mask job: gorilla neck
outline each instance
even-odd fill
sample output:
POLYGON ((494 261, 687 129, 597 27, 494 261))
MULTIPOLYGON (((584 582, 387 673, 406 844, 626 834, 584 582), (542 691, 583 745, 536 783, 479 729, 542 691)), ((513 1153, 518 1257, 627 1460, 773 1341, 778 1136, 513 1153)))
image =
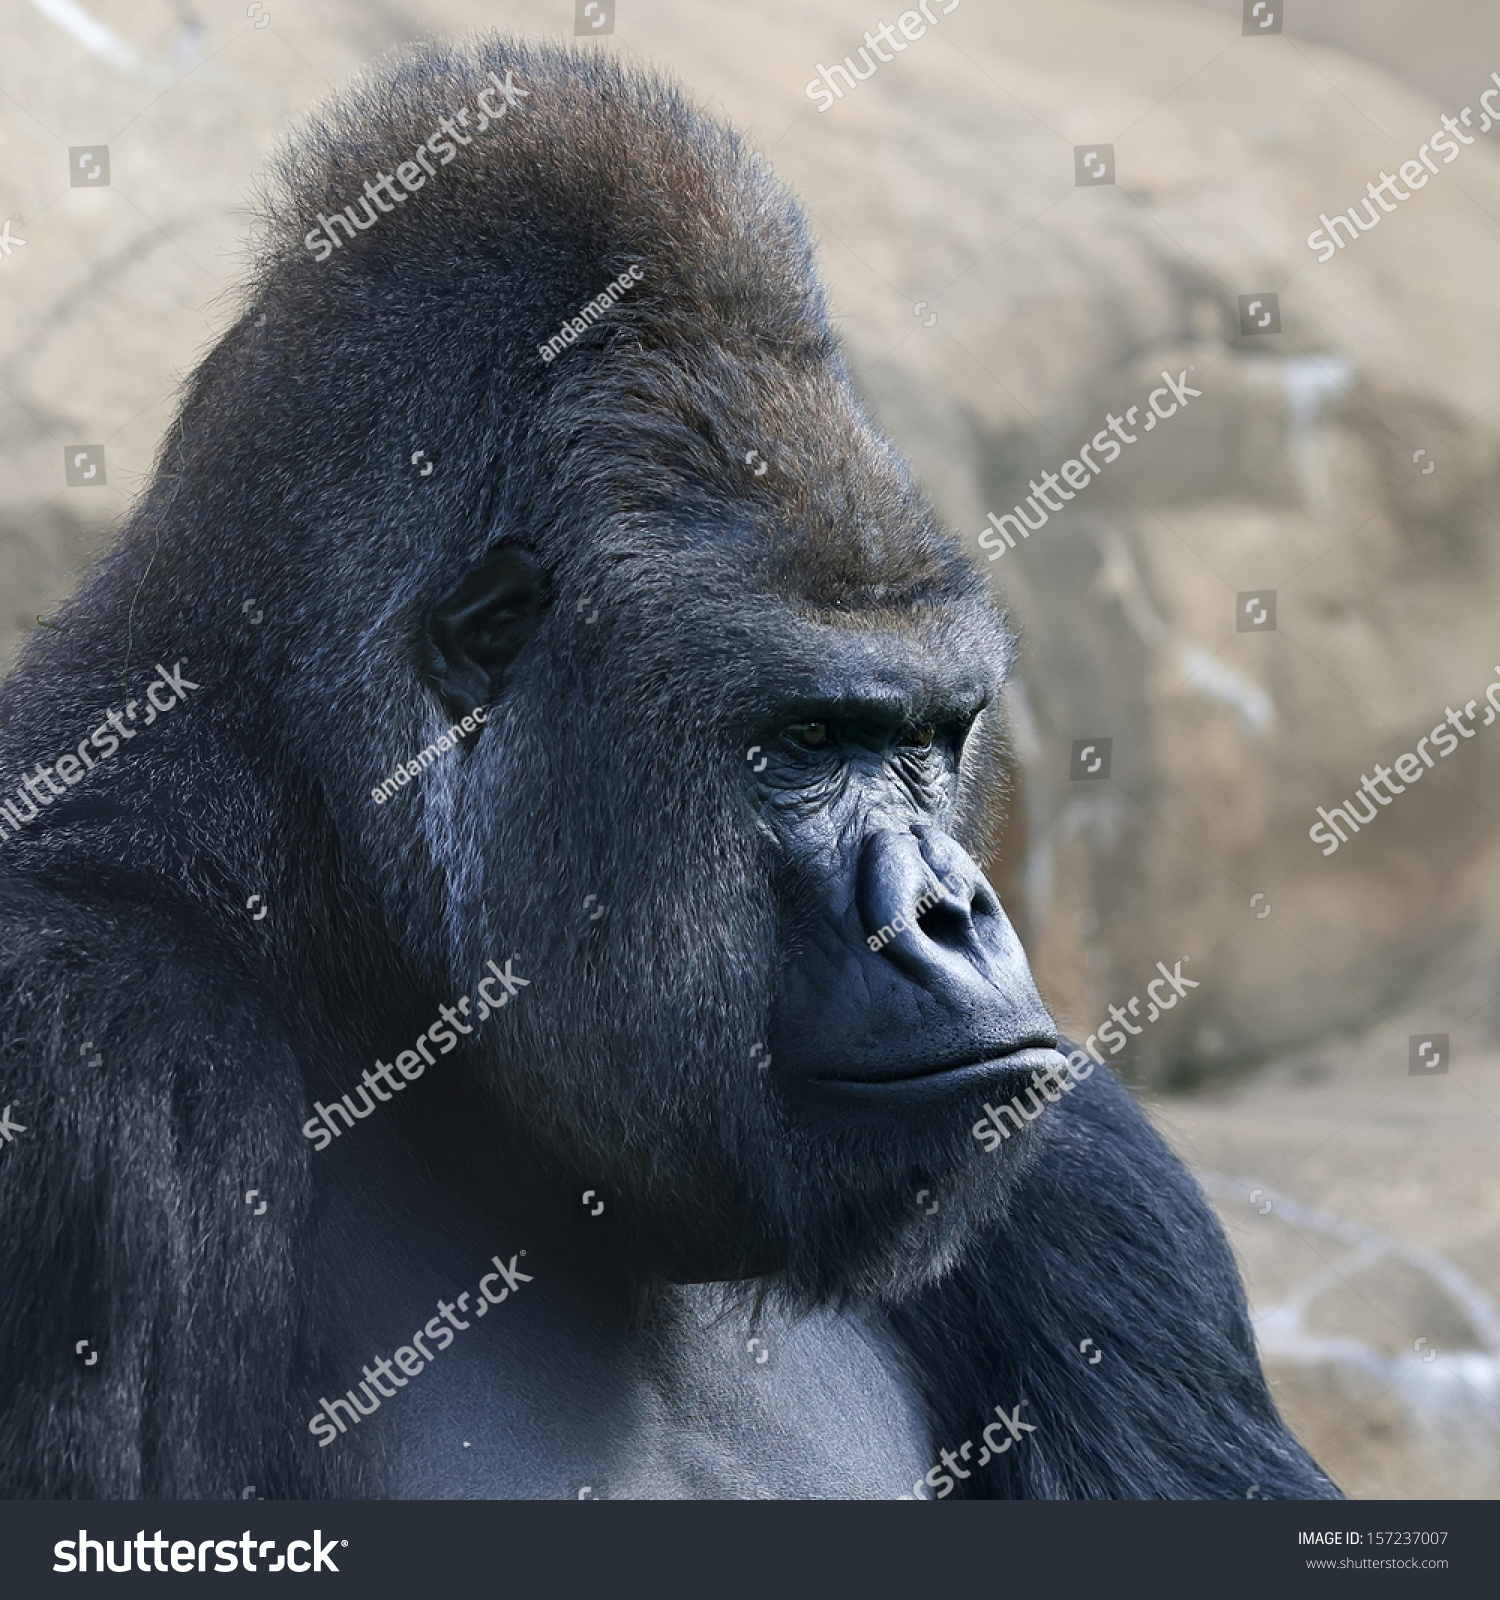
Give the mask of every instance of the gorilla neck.
POLYGON ((775 1275, 784 1265, 784 1255, 743 1219, 736 1218, 726 1196, 662 1206, 589 1173, 587 1162, 576 1165, 537 1150, 530 1141, 486 1112, 480 1095, 466 1095, 459 1107, 412 1127, 408 1157, 392 1152, 397 1164, 416 1156, 425 1170, 440 1174, 458 1216, 492 1218, 492 1225, 534 1236, 564 1271, 604 1286, 632 1305, 644 1305, 665 1285, 737 1284, 752 1292, 754 1283, 775 1275))
POLYGON ((364 1214, 373 1208, 402 1217, 444 1217, 454 1243, 465 1239, 477 1262, 522 1246, 553 1264, 553 1269, 633 1308, 647 1304, 665 1285, 733 1285, 736 1298, 747 1304, 773 1300, 797 1311, 885 1300, 932 1275, 952 1255, 948 1238, 962 1224, 963 1207, 951 1207, 946 1235, 936 1218, 918 1239, 910 1206, 895 1225, 843 1196, 824 1206, 804 1205, 809 1229, 839 1242, 827 1269, 805 1245, 778 1239, 724 1183, 657 1199, 619 1188, 580 1161, 576 1166, 542 1151, 503 1119, 474 1078, 454 1072, 443 1081, 419 1081, 406 1103, 384 1106, 313 1157, 314 1181, 348 1197, 348 1205, 364 1214))

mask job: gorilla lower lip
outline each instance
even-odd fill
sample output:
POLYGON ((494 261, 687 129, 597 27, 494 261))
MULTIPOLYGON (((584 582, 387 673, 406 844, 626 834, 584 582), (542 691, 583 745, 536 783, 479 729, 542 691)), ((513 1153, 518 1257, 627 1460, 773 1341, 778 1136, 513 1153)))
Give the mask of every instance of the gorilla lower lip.
POLYGON ((900 1076, 863 1078, 847 1077, 812 1078, 809 1083, 819 1092, 842 1099, 868 1101, 890 1097, 927 1099, 991 1084, 1008 1076, 1019 1079, 1052 1064, 1057 1051, 1051 1042, 1035 1041, 1002 1053, 974 1060, 923 1068, 900 1076))

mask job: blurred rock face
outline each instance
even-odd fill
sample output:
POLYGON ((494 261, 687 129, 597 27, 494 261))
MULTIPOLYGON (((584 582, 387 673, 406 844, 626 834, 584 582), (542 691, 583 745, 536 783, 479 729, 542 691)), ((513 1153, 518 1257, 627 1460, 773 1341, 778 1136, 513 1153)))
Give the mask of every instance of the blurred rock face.
MULTIPOLYGON (((1500 162, 1492 134, 1331 260, 1319 264, 1306 235, 1416 153, 1446 110, 1338 51, 1239 36, 1238 18, 1193 6, 1062 1, 1004 17, 968 0, 821 111, 804 87, 879 21, 835 0, 766 0, 730 11, 671 0, 638 11, 622 3, 606 47, 663 67, 745 129, 807 202, 854 369, 875 410, 981 562, 980 533, 1163 381, 1186 371, 1201 395, 1145 433, 988 569, 1024 637, 1012 708, 1016 792, 993 865, 1058 1013, 1081 1035, 1123 1011, 1121 1066, 1163 1082, 1214 1071, 1374 1020, 1424 992, 1433 972, 1492 960, 1497 920, 1486 901, 1500 727, 1475 734, 1326 859, 1308 828, 1485 687, 1500 665, 1495 526, 1500 278, 1493 270, 1500 162), (1197 984, 1147 1022, 1158 961, 1197 984), (1071 776, 1075 748, 1107 740, 1109 775, 1071 776), (1240 632, 1243 598, 1274 595, 1273 623, 1240 632)), ((493 24, 479 0, 420 0, 400 18, 348 2, 190 27, 166 4, 98 0, 92 10, 119 48, 25 8, 13 14, 5 130, 21 246, 0 261, 0 590, 6 655, 50 609, 147 474, 179 381, 234 314, 253 181, 289 119, 413 30, 450 34, 493 24), (103 482, 67 486, 64 447, 104 444, 103 482), (109 183, 74 185, 71 149, 109 144, 109 183)), ((509 10, 519 32, 556 33, 556 3, 509 10)), ((1474 64, 1470 104, 1500 61, 1474 64)))
MULTIPOLYGON (((1197 363, 1205 397, 1103 475, 1087 507, 1070 507, 995 565, 1026 633, 1017 716, 1024 843, 1019 899, 1048 992, 1093 1024, 1138 993, 1155 960, 1187 956, 1199 988, 1131 1042, 1130 1054, 1147 1076, 1181 1077, 1262 1058, 1336 1031, 1361 1030, 1488 937, 1476 898, 1498 819, 1485 798, 1500 765, 1500 728, 1485 729, 1485 684, 1500 680, 1500 633, 1495 628, 1494 453, 1439 404, 1381 389, 1333 350, 1272 354, 1236 347, 1197 363), (1450 707, 1461 715, 1413 784, 1375 780, 1447 719, 1450 707), (1070 744, 1093 735, 1113 736, 1108 781, 1070 778, 1070 744), (1308 830, 1351 799, 1366 824, 1326 855, 1337 835, 1308 830), (1424 475, 1407 444, 1437 440, 1438 469, 1424 475)), ((1012 433, 991 447, 995 505, 1024 498, 1047 441, 1012 433)), ((1115 416, 1152 381, 1144 365, 1133 389, 1122 381, 1115 416)), ((1190 352, 1159 352, 1174 372, 1190 352)))
POLYGON ((1154 1101, 1160 1127, 1206 1188, 1240 1262, 1263 1359, 1279 1407, 1297 1434, 1349 1495, 1359 1498, 1493 1498, 1500 1487, 1500 1315, 1493 1289, 1500 1280, 1500 1191, 1496 1185, 1493 1122, 1475 1111, 1500 1091, 1500 1051, 1471 1034, 1452 1037, 1461 1075, 1411 1076, 1406 1039, 1325 1045, 1237 1081, 1154 1101))

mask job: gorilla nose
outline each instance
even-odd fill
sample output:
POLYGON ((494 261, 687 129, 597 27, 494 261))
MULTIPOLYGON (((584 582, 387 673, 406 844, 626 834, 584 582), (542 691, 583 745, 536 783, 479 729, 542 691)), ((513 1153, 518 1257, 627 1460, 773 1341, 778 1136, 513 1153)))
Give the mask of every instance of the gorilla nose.
POLYGON ((832 1085, 863 1084, 874 1093, 903 1082, 938 1095, 970 1069, 994 1072, 1014 1055, 1023 1071, 1039 1063, 1021 1052, 1056 1048, 1057 1031, 1032 980, 1024 953, 992 887, 963 847, 937 826, 917 824, 874 831, 860 842, 854 857, 853 906, 846 898, 827 925, 827 938, 813 938, 789 969, 774 1032, 774 1053, 786 1081, 832 1085))
POLYGON ((866 942, 922 987, 958 1005, 982 992, 992 996, 996 984, 1011 979, 1022 951, 995 892, 976 863, 956 841, 939 829, 922 826, 903 830, 889 829, 872 834, 862 847, 855 898, 866 942))

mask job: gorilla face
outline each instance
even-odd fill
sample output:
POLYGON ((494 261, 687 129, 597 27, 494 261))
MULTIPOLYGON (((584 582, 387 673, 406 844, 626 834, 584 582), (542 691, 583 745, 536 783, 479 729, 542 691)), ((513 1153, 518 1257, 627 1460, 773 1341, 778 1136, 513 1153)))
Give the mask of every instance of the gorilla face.
POLYGON ((676 1279, 759 1278, 794 1305, 903 1294, 950 1266, 977 1225, 994 1220, 1030 1139, 986 1156, 967 1132, 986 1098, 1010 1099, 1052 1055, 1057 1037, 997 896, 957 835, 982 832, 995 763, 994 707, 1012 644, 980 583, 895 480, 858 535, 849 531, 847 508, 800 531, 725 503, 713 538, 681 503, 659 506, 651 529, 595 527, 584 562, 503 545, 452 591, 427 620, 429 678, 450 714, 489 703, 489 720, 465 765, 466 805, 485 809, 483 913, 463 960, 515 953, 533 986, 488 1050, 488 1084, 507 1127, 563 1186, 611 1193, 629 1229, 631 1258, 676 1279))
POLYGON ((763 814, 786 872, 787 959, 773 1027, 778 1081, 805 1116, 875 1127, 950 1116, 967 1101, 1037 1067, 1057 1040, 995 891, 950 831, 966 741, 994 691, 982 653, 933 649, 918 619, 909 632, 828 629, 808 642, 807 655, 818 667, 803 691, 785 701, 765 730, 767 756, 760 779, 763 814))
MULTIPOLYGON (((781 916, 767 1092, 774 1097, 818 1189, 803 1186, 801 1221, 814 1209, 829 1263, 844 1256, 866 1265, 867 1287, 898 1295, 943 1269, 979 1222, 993 1220, 1001 1200, 996 1165, 975 1158, 968 1113, 990 1096, 1009 1100, 1037 1068, 1052 1064, 1057 1037, 994 889, 952 831, 966 783, 965 750, 999 687, 986 645, 932 603, 796 629, 797 653, 767 674, 767 688, 781 696, 756 732, 764 753, 751 768, 758 823, 772 842, 769 864, 781 916)), ((794 1233, 789 1258, 825 1294, 842 1280, 804 1250, 794 1233)))

